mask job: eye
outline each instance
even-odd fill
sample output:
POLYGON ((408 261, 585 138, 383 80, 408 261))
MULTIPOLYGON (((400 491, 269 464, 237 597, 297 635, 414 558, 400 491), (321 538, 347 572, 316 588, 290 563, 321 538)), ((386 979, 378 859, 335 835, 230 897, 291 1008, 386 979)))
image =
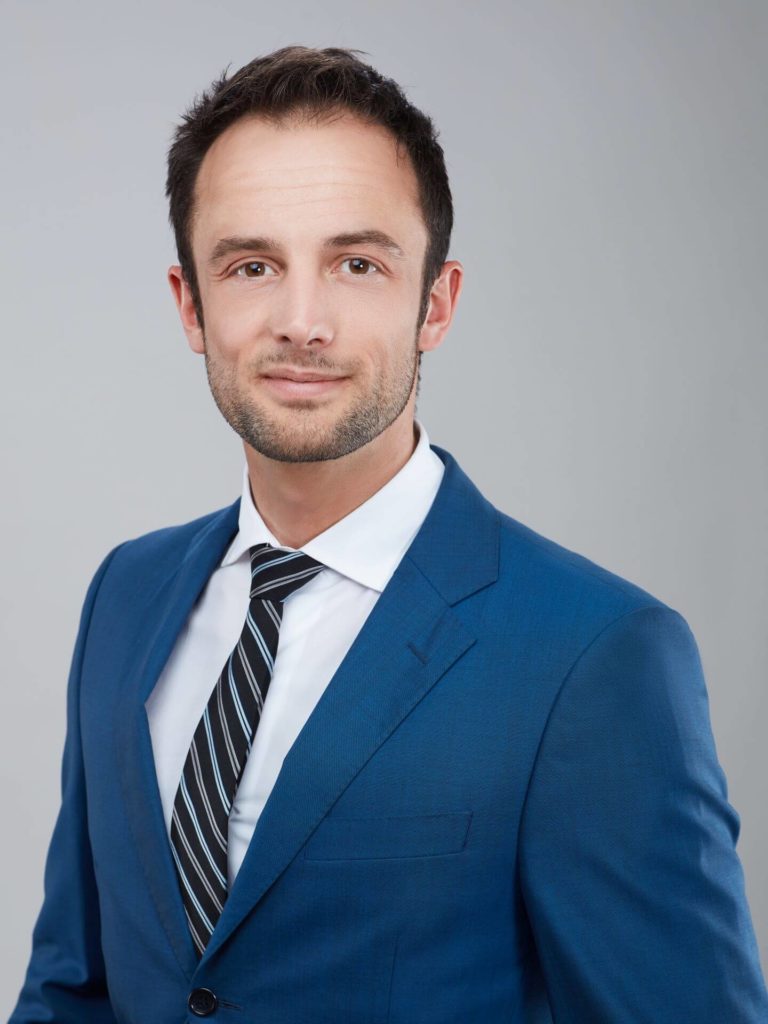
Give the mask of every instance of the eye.
POLYGON ((352 276, 372 276, 368 271, 378 272, 378 267, 370 261, 364 258, 358 257, 353 257, 344 260, 341 265, 349 264, 352 276))
POLYGON ((242 277, 251 279, 264 277, 273 272, 271 267, 266 263, 259 261, 250 261, 241 265, 235 269, 234 274, 242 277))

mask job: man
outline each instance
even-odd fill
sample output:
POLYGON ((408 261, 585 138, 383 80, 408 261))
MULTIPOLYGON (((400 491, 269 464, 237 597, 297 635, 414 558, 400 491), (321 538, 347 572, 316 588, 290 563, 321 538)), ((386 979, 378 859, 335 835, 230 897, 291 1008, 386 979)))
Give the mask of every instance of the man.
POLYGON ((452 221, 450 188, 432 124, 398 89, 347 50, 290 47, 254 61, 198 99, 176 134, 169 156, 168 193, 180 260, 168 276, 190 347, 203 355, 214 400, 245 446, 242 494, 233 504, 200 519, 124 542, 106 556, 88 588, 70 673, 61 808, 47 858, 45 900, 34 932, 31 962, 11 1024, 163 1024, 209 1016, 233 1024, 484 1024, 549 1021, 743 1024, 768 1020, 768 1002, 735 847, 739 827, 715 753, 697 645, 683 617, 650 594, 502 514, 483 498, 447 451, 431 444, 415 413, 421 355, 443 342, 460 292, 463 267, 447 257, 452 221))

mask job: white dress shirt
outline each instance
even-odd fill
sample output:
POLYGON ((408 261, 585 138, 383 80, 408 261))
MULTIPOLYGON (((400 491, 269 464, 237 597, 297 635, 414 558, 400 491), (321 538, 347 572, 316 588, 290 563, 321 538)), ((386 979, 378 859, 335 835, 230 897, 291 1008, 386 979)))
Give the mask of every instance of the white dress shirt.
MULTIPOLYGON (((417 419, 418 443, 406 464, 381 488, 350 513, 304 545, 301 550, 327 567, 285 601, 273 678, 229 818, 228 849, 228 880, 230 888, 237 874, 256 825, 289 750, 426 517, 441 482, 444 465, 432 450, 424 427, 417 419)), ((266 526, 252 499, 247 463, 243 470, 238 532, 198 599, 146 704, 160 795, 169 836, 174 801, 192 737, 219 675, 240 636, 248 609, 251 571, 248 547, 265 542, 284 548, 266 526)))

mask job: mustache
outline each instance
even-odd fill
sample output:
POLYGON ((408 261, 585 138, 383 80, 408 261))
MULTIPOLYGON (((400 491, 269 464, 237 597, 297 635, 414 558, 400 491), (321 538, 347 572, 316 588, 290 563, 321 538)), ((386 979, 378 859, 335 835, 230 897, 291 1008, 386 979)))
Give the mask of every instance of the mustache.
POLYGON ((279 353, 274 356, 262 359, 258 365, 253 368, 256 373, 263 373, 273 367, 283 368, 287 366, 299 371, 324 372, 338 376, 345 376, 350 374, 352 367, 342 367, 321 356, 304 357, 293 351, 289 357, 286 353, 279 353))

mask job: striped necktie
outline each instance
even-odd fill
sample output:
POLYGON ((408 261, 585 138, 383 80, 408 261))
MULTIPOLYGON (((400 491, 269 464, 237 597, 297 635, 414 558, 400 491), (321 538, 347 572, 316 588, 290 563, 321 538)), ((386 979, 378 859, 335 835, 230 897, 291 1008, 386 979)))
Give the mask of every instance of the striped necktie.
POLYGON ((198 954, 202 955, 222 910, 227 894, 228 817, 261 714, 273 671, 285 599, 325 567, 301 551, 289 551, 261 543, 250 548, 251 564, 250 602, 240 638, 224 665, 193 737, 174 803, 170 833, 172 851, 191 934, 198 954))

